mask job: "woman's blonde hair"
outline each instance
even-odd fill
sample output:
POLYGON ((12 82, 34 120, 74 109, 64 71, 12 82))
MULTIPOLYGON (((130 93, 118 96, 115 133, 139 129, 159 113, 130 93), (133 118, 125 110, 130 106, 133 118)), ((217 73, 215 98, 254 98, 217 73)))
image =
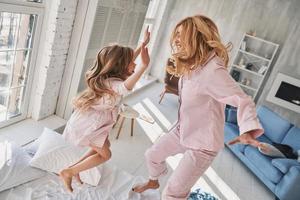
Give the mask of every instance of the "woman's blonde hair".
POLYGON ((128 67, 132 60, 133 61, 134 54, 134 50, 129 47, 125 47, 118 45, 111 45, 105 47, 98 52, 94 65, 87 71, 85 75, 85 79, 87 87, 79 96, 74 99, 73 103, 74 107, 82 111, 86 110, 98 100, 105 94, 110 94, 108 95, 114 96, 115 94, 108 85, 107 80, 109 78, 117 78, 123 80, 125 80, 130 74, 128 67))
POLYGON ((174 51, 173 47, 178 28, 181 26, 182 27, 181 36, 180 34, 181 44, 183 48, 183 52, 175 52, 173 55, 176 61, 177 71, 180 72, 189 71, 191 66, 187 65, 192 62, 197 67, 203 65, 207 60, 213 51, 219 57, 223 60, 225 68, 227 66, 229 61, 228 50, 231 48, 232 44, 230 43, 226 46, 222 44, 218 30, 218 29, 214 22, 209 18, 205 16, 201 15, 195 15, 197 16, 188 17, 180 21, 173 30, 170 42, 172 50, 174 51))

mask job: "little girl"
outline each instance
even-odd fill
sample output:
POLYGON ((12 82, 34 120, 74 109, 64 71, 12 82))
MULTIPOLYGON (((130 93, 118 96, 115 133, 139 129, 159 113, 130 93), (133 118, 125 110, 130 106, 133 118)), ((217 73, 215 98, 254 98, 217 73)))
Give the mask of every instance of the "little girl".
POLYGON ((95 65, 86 72, 86 80, 88 87, 83 93, 76 98, 74 102, 75 110, 67 124, 63 135, 65 139, 76 145, 86 147, 90 147, 90 150, 76 163, 68 168, 61 171, 60 174, 66 188, 71 192, 73 191, 71 184, 73 176, 81 183, 79 172, 92 168, 109 160, 111 156, 110 143, 108 139, 108 135, 116 121, 118 110, 122 96, 131 90, 147 68, 150 60, 147 48, 144 46, 149 42, 150 34, 147 29, 145 33, 145 40, 141 47, 134 52, 132 48, 115 45, 108 46, 101 49, 97 56, 95 65), (134 60, 140 52, 141 54, 141 66, 135 70, 135 65, 134 60))

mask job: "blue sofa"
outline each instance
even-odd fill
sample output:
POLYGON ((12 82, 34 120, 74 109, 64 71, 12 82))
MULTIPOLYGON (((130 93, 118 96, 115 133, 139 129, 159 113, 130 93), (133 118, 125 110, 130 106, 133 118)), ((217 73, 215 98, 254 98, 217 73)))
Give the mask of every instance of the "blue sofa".
MULTIPOLYGON (((262 154, 254 147, 247 145, 238 144, 232 146, 226 145, 275 195, 277 199, 286 200, 300 200, 300 164, 297 160, 287 159, 271 158, 262 154)), ((295 150, 300 150, 300 129, 278 115, 266 107, 262 106, 258 108, 257 113, 260 121, 265 131, 263 135, 258 138, 259 141, 269 143, 275 142, 289 145, 295 150)), ((226 118, 225 127, 225 140, 226 144, 231 140, 239 135, 239 130, 237 125, 236 108, 226 108, 225 114, 226 118)))

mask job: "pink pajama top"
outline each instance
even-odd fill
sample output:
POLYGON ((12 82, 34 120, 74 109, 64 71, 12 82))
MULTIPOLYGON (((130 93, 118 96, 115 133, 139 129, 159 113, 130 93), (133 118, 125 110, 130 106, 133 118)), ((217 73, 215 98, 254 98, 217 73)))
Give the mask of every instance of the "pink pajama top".
POLYGON ((111 89, 116 92, 117 95, 113 98, 106 94, 102 97, 93 105, 88 110, 84 112, 80 112, 75 109, 67 123, 63 135, 64 138, 74 144, 80 146, 87 146, 94 145, 100 147, 102 147, 117 118, 120 103, 123 95, 127 94, 130 91, 125 87, 124 82, 119 79, 110 78, 107 80, 111 89))
POLYGON ((179 126, 180 138, 181 144, 189 148, 196 149, 203 149, 213 151, 219 151, 224 145, 224 133, 225 113, 224 115, 225 105, 228 104, 237 107, 237 116, 240 134, 246 133, 247 131, 256 130, 253 135, 257 137, 264 133, 256 114, 256 108, 254 103, 251 98, 243 92, 230 75, 224 65, 222 60, 213 53, 204 65, 200 66, 188 74, 183 75, 179 81, 179 101, 180 105, 179 109, 177 126, 179 126))

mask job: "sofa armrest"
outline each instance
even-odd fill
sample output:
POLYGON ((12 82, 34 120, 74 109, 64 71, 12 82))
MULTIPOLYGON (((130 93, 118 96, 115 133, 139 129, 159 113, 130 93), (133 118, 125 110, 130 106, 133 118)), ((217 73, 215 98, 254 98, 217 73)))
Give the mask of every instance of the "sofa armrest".
POLYGON ((299 200, 300 192, 300 166, 292 166, 277 185, 275 189, 275 193, 277 197, 278 197, 282 200, 299 200))

